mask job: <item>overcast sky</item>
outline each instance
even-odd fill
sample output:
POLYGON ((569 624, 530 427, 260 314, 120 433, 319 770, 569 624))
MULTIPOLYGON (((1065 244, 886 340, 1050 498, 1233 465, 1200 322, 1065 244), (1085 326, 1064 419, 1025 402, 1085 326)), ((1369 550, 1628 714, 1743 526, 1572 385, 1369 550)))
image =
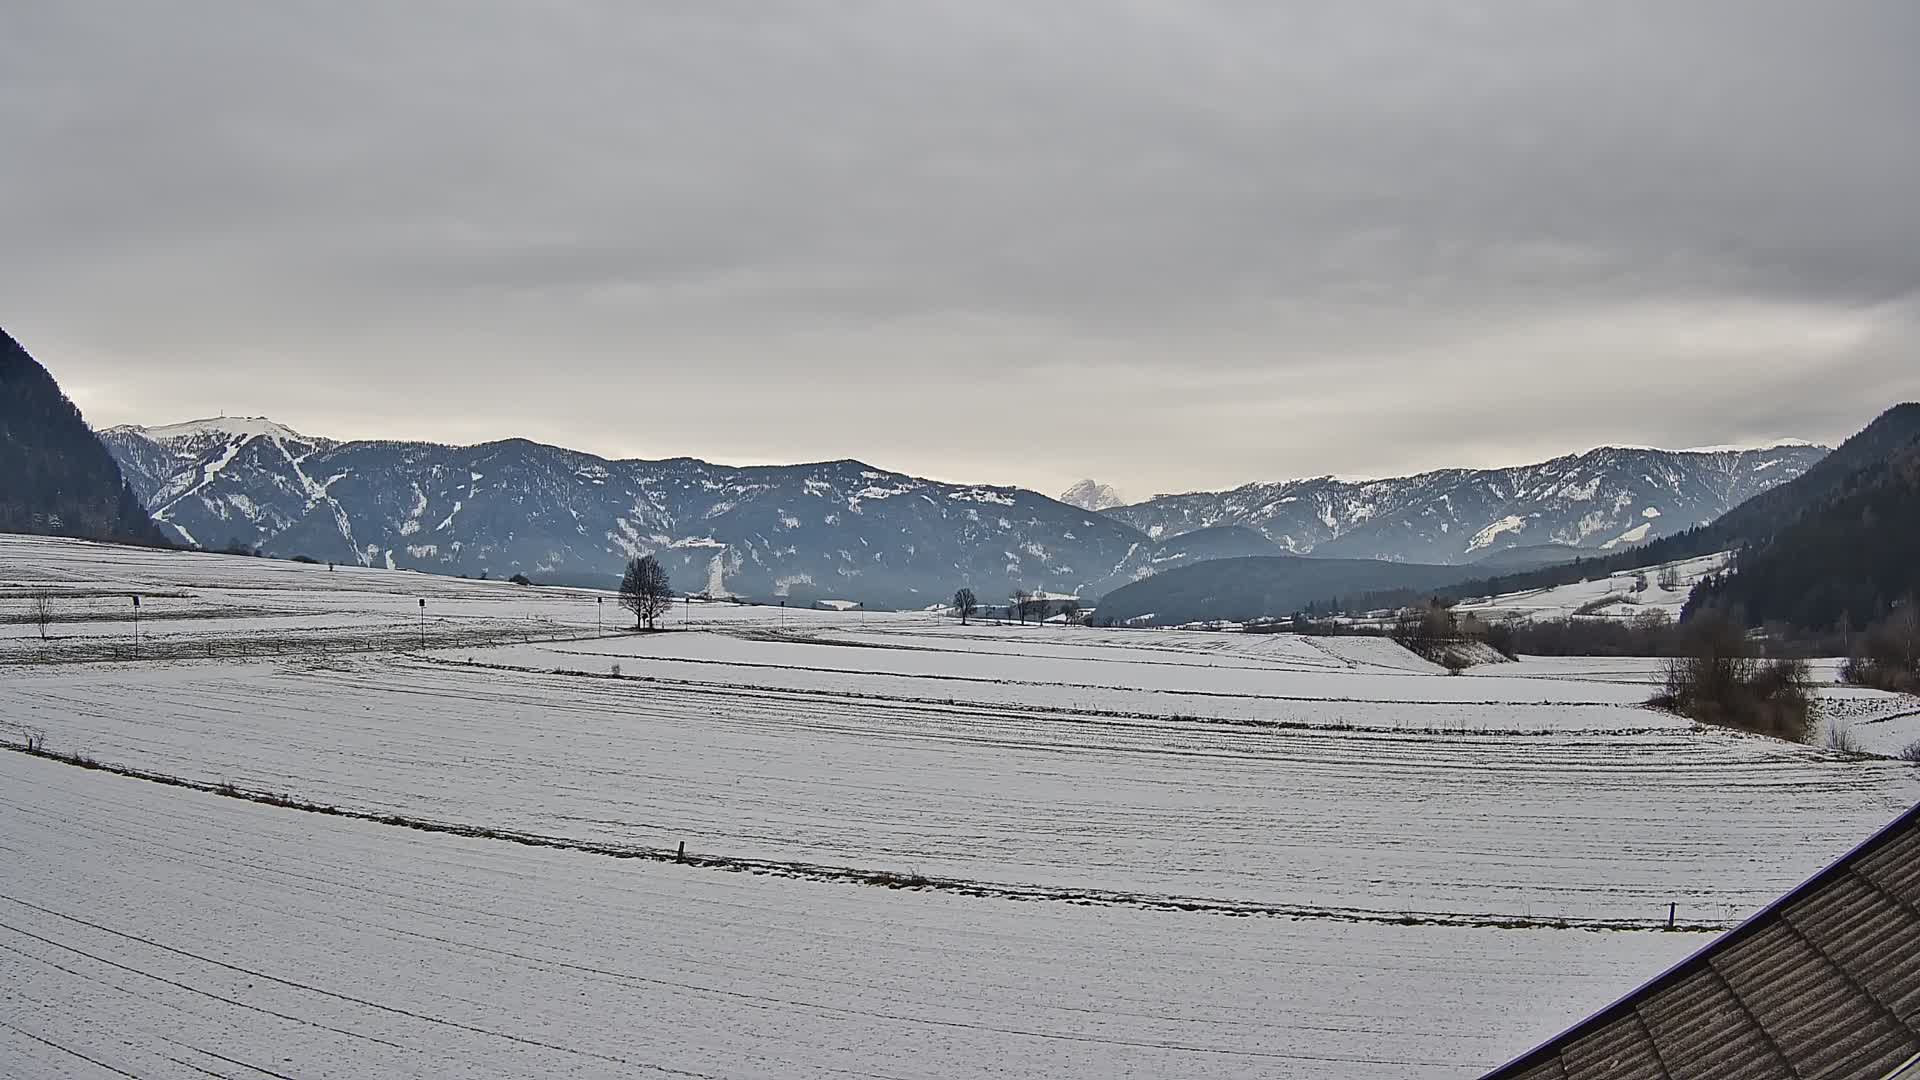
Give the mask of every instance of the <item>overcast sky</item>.
POLYGON ((1256 2, 1020 0, 809 2, 102 2, 12 4, 0 39, 0 322, 55 373, 95 425, 262 413, 318 435, 473 441, 519 435, 616 456, 695 456, 738 464, 854 457, 920 475, 1058 489, 1088 474, 1135 495, 1328 473, 1357 476, 1529 461, 1608 442, 1682 446, 1790 435, 1834 441, 1920 386, 1920 2, 1256 2))

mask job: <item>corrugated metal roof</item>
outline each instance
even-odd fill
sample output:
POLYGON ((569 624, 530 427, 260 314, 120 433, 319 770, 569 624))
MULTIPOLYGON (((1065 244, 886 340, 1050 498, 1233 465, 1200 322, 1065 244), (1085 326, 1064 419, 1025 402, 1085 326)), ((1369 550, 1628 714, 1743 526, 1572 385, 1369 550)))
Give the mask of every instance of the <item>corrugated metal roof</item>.
POLYGON ((1920 806, 1915 807, 1852 852, 1758 914, 1637 991, 1523 1057, 1487 1075, 1486 1080, 1806 1080, 1813 1078, 1880 1080, 1906 1074, 1920 1050, 1920 806))

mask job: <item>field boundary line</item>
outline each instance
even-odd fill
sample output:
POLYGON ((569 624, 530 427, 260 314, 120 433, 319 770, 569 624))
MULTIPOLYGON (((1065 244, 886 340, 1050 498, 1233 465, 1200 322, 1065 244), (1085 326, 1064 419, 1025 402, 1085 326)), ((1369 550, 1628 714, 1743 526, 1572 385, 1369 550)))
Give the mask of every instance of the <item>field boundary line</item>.
POLYGON ((216 783, 99 761, 87 755, 57 751, 35 744, 0 743, 1 749, 74 767, 251 803, 429 833, 500 841, 527 846, 765 876, 1015 901, 1044 901, 1161 911, 1180 911, 1224 917, 1269 917, 1407 926, 1450 926, 1466 928, 1718 933, 1732 925, 1724 922, 1667 923, 1664 919, 1550 918, 1494 913, 1475 914, 1260 903, 1207 897, 1136 893, 1094 888, 994 882, 897 871, 769 859, 600 842, 315 803, 288 794, 244 789, 227 782, 216 783))

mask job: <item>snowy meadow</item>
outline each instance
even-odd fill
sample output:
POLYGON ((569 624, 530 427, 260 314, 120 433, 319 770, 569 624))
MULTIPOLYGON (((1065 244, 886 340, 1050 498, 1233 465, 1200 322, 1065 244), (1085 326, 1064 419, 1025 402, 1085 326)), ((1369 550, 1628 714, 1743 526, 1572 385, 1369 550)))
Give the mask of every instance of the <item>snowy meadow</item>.
MULTIPOLYGON (((679 603, 661 634, 633 635, 612 597, 587 591, 0 536, 0 833, 0 1061, 22 1076, 1138 1076, 1473 1077, 1658 974, 1920 799, 1920 766, 1702 728, 1644 707, 1658 667, 1635 660, 1529 660, 1450 675, 1381 639, 956 623, 943 615, 679 603)), ((1831 706, 1872 751, 1920 736, 1911 698, 1834 689, 1831 706)))

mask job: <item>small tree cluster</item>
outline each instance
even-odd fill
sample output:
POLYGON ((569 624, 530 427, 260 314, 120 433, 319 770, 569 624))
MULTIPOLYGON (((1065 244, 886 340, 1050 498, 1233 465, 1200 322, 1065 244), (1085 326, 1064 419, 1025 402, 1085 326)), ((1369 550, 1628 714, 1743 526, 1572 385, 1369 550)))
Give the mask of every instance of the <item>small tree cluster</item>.
POLYGON ((1910 598, 1883 620, 1869 627, 1856 643, 1851 656, 1842 666, 1841 678, 1850 683, 1905 693, 1920 693, 1920 610, 1910 598))
POLYGON ((1429 660, 1440 662, 1446 647, 1458 639, 1458 625, 1450 606, 1437 599, 1433 599, 1422 605, 1402 609, 1396 617, 1390 636, 1405 648, 1429 660))
POLYGON ((1653 703, 1695 720, 1803 743, 1812 736, 1814 689, 1807 662, 1797 659, 1758 660, 1754 646, 1739 623, 1716 610, 1707 610, 1681 627, 1683 653, 1667 661, 1664 691, 1653 703))

